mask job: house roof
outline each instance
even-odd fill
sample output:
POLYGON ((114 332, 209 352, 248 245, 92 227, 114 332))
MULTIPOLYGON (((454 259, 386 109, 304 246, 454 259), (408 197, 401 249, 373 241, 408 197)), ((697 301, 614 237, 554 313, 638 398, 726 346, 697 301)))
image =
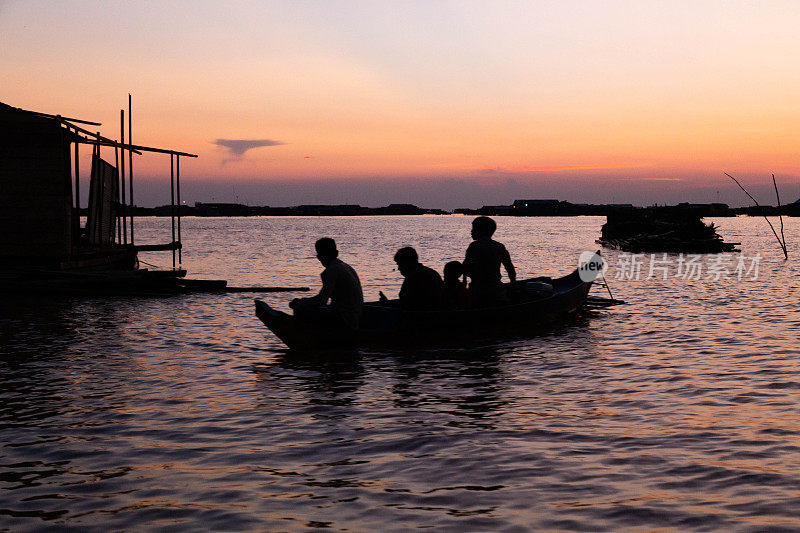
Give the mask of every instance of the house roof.
POLYGON ((189 157, 199 157, 195 154, 172 150, 122 143, 99 135, 98 133, 87 130, 76 124, 99 126, 102 124, 96 122, 27 110, 10 106, 0 102, 0 113, 16 113, 25 114, 34 119, 57 121, 68 128, 73 136, 73 141, 88 144, 99 144, 103 146, 107 146, 116 147, 132 151, 137 154, 144 152, 153 152, 184 156, 189 157))

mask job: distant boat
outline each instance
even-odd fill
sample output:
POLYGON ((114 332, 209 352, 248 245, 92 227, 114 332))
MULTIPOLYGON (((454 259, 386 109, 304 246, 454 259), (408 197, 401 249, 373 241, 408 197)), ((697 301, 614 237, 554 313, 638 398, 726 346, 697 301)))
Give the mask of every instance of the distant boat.
POLYGON ((702 221, 701 214, 689 204, 682 204, 678 206, 666 207, 652 207, 641 209, 621 209, 610 212, 607 217, 607 222, 602 226, 601 236, 596 242, 602 246, 632 253, 667 253, 714 254, 739 251, 735 248, 739 243, 724 242, 713 223, 706 224, 702 221))
MULTIPOLYGON (((578 270, 566 276, 549 281, 553 292, 523 296, 521 301, 498 306, 463 310, 407 311, 377 302, 364 303, 360 329, 356 335, 345 335, 338 329, 320 327, 273 308, 262 300, 255 300, 256 314, 271 331, 290 348, 304 350, 350 347, 386 347, 408 345, 437 345, 469 340, 489 340, 535 334, 549 324, 576 314, 586 301, 592 282, 583 281, 578 270)), ((545 278, 537 278, 518 282, 519 286, 533 285, 545 278)))

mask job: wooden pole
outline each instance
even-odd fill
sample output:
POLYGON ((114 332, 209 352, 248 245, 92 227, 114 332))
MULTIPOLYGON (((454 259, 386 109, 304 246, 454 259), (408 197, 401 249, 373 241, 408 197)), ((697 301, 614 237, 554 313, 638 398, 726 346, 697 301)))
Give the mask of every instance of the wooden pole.
POLYGON ((227 287, 223 290, 226 292, 234 292, 238 293, 245 292, 307 292, 311 289, 308 287, 227 287))
MULTIPOLYGON (((134 209, 133 178, 133 152, 129 150, 129 185, 131 210, 130 217, 130 224, 131 244, 134 244, 134 209)), ((132 110, 131 95, 129 92, 128 107, 128 143, 132 145, 132 110)))
POLYGON ((80 242, 80 184, 79 161, 79 143, 75 141, 74 154, 75 189, 75 214, 73 218, 73 224, 72 228, 74 232, 73 241, 77 246, 80 242))
MULTIPOLYGON (((100 133, 98 130, 97 135, 97 142, 96 146, 97 156, 97 170, 99 174, 101 170, 100 160, 101 161, 101 156, 100 133)), ((97 220, 105 220, 105 204, 101 198, 99 203, 102 215, 103 216, 97 220)), ((101 243, 104 237, 102 231, 102 223, 98 227, 98 239, 101 243)), ((113 228, 112 230, 112 241, 113 239, 113 228)), ((98 179, 102 178, 98 174, 98 179)), ((90 191, 91 189, 91 181, 90 183, 90 191)), ((94 167, 94 160, 93 165, 94 167)))
MULTIPOLYGON (((158 153, 180 155, 184 157, 198 158, 198 155, 174 150, 150 147, 120 143, 104 138, 100 144, 112 146, 118 145, 126 150, 132 150, 134 154, 140 155, 144 151, 158 153)), ((96 141, 92 140, 92 144, 96 141)))
POLYGON ((123 245, 128 243, 127 236, 127 226, 126 213, 127 209, 126 205, 125 186, 125 148, 123 147, 125 143, 124 118, 124 110, 120 110, 120 125, 121 131, 120 141, 122 146, 120 147, 121 153, 120 164, 121 186, 121 191, 122 205, 121 203, 122 215, 123 245))
MULTIPOLYGON (((95 161, 98 156, 99 158, 99 146, 96 144, 92 144, 92 153, 90 171, 90 176, 87 207, 88 205, 88 211, 92 211, 92 206, 95 201, 95 191, 93 186, 92 188, 92 172, 95 168, 95 161)), ((88 212, 87 217, 86 234, 90 242, 97 242, 96 225, 95 227, 95 231, 89 232, 93 229, 88 224, 88 212)), ((97 220, 102 220, 102 212, 96 212, 97 220)))
POLYGON ((779 193, 776 182, 775 177, 773 172, 772 179, 776 194, 777 200, 781 234, 782 246, 784 253, 786 259, 788 259, 788 255, 785 238, 784 231, 784 224, 782 219, 781 208, 782 208, 779 193))
MULTIPOLYGON (((41 112, 22 110, 42 117, 51 118, 55 118, 61 121, 65 121, 76 122, 84 124, 99 126, 103 124, 69 117, 65 117, 61 115, 54 115, 41 112)), ((21 110, 21 108, 16 108, 21 110)))
MULTIPOLYGON (((175 220, 175 186, 174 155, 170 154, 171 176, 170 184, 171 200, 171 210, 170 208, 171 218, 172 242, 175 242, 176 233, 175 220)), ((173 270, 175 270, 176 264, 176 252, 173 248, 172 253, 173 270)))
MULTIPOLYGON (((179 164, 180 160, 180 155, 176 155, 176 179, 177 223, 177 239, 179 243, 182 243, 181 232, 181 211, 180 213, 181 205, 180 182, 180 168, 179 164)), ((182 265, 182 246, 178 250, 178 261, 179 265, 182 265)))
MULTIPOLYGON (((765 214, 761 216, 766 220, 774 235, 778 241, 781 247, 786 259, 788 259, 788 254, 784 242, 782 242, 776 231, 774 227, 765 214)), ((758 203, 756 199, 740 184, 736 178, 725 172, 724 174, 733 180, 743 191, 753 201, 757 207, 761 207, 758 203)))
POLYGON ((115 146, 115 166, 118 171, 117 182, 116 198, 117 208, 115 211, 117 228, 117 244, 122 244, 121 212, 120 203, 120 194, 119 171, 119 148, 115 146))
POLYGON ((75 206, 77 213, 78 221, 80 216, 79 209, 80 211, 80 185, 79 162, 79 143, 75 142, 74 155, 75 179, 75 206))

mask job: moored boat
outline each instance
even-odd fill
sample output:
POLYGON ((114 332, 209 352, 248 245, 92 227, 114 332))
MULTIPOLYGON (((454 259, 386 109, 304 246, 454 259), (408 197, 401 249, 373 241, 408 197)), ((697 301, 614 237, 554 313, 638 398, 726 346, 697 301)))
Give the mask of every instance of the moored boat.
POLYGON ((612 248, 631 253, 666 253, 715 254, 739 251, 735 248, 739 243, 724 242, 723 238, 717 233, 717 228, 713 223, 707 224, 703 222, 700 212, 687 204, 676 206, 657 206, 641 209, 626 208, 613 211, 608 214, 606 223, 602 226, 601 236, 596 242, 607 248, 612 248))
POLYGON ((543 277, 518 282, 517 299, 507 304, 490 307, 458 310, 406 311, 394 306, 376 302, 365 302, 359 332, 346 334, 340 330, 305 321, 273 308, 262 300, 255 300, 256 314, 262 321, 284 344, 293 349, 316 349, 339 348, 348 346, 377 347, 412 345, 435 345, 455 343, 464 340, 489 340, 534 334, 553 322, 575 314, 586 301, 592 282, 583 280, 578 270, 558 279, 547 279, 547 285, 552 286, 552 292, 537 290, 532 294, 524 288, 541 286, 543 277))

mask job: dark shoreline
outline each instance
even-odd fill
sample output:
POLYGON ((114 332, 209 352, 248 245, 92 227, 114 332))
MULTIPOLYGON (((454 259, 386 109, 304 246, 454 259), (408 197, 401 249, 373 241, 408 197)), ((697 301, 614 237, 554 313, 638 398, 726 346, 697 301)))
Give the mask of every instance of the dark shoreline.
MULTIPOLYGON (((185 205, 172 207, 168 205, 156 207, 126 207, 126 214, 138 217, 155 216, 239 217, 244 216, 338 216, 441 215, 460 214, 472 216, 606 216, 610 213, 622 210, 642 210, 648 207, 638 207, 627 204, 576 204, 551 200, 518 201, 508 206, 484 206, 478 209, 461 208, 450 211, 439 209, 428 209, 409 204, 392 204, 382 207, 373 208, 356 205, 306 205, 287 207, 253 206, 231 203, 197 203, 193 206, 185 205)), ((731 208, 725 204, 693 204, 683 203, 668 208, 685 211, 699 217, 731 217, 740 215, 753 216, 775 215, 800 216, 800 204, 794 203, 779 207, 769 206, 731 208)), ((86 216, 86 209, 82 209, 81 214, 86 216)))

